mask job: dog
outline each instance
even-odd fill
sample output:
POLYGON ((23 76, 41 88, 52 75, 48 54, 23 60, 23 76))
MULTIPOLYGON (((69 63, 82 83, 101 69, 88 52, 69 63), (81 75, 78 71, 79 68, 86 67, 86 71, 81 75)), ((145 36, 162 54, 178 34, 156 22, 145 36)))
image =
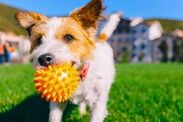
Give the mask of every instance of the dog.
MULTIPOLYGON (((27 30, 31 41, 30 56, 34 65, 35 66, 41 68, 56 64, 61 64, 65 62, 69 62, 78 69, 81 73, 81 80, 78 88, 70 101, 74 103, 79 105, 79 110, 81 114, 85 114, 87 105, 91 108, 91 115, 90 122, 103 122, 107 114, 107 103, 109 91, 114 79, 115 73, 115 68, 113 58, 113 53, 112 49, 106 41, 110 36, 112 34, 119 19, 118 14, 113 17, 116 21, 110 21, 107 26, 103 30, 99 36, 96 36, 97 28, 100 20, 102 16, 102 12, 104 8, 102 0, 92 0, 86 5, 80 8, 75 10, 67 17, 47 17, 41 14, 34 12, 27 12, 23 11, 17 12, 15 16, 18 22, 23 28, 27 30)), ((51 102, 50 107, 49 122, 58 122, 62 121, 63 112, 67 105, 67 103, 61 103, 51 102)))

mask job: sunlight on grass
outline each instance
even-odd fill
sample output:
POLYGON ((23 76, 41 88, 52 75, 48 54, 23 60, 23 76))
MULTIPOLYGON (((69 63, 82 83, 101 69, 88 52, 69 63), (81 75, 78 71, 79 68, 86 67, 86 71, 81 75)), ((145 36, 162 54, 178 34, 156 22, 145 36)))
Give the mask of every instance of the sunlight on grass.
MULTIPOLYGON (((109 115, 105 121, 108 122, 134 121, 139 122, 148 121, 152 122, 165 121, 183 121, 183 64, 120 64, 116 65, 117 71, 116 78, 111 90, 108 105, 109 111, 109 115)), ((0 121, 6 120, 13 121, 14 117, 18 120, 29 120, 29 122, 40 122, 47 121, 48 115, 48 104, 43 101, 37 96, 34 88, 33 79, 33 75, 34 71, 31 65, 14 65, 10 66, 0 66, 0 121), (18 109, 13 110, 16 106, 18 109), (29 106, 28 111, 26 106, 29 106), (46 109, 42 108, 46 106, 46 109), (25 113, 27 115, 21 115, 25 113), (44 104, 44 106, 40 105, 44 104)), ((89 118, 89 112, 87 112, 87 115, 83 117, 79 115, 77 106, 73 105, 68 107, 65 113, 64 120, 65 121, 86 122, 89 118)))
POLYGON ((33 76, 33 69, 31 65, 16 65, 8 66, 4 65, 6 66, 0 66, 0 103, 0 112, 4 112, 13 107, 14 106, 15 106, 27 97, 35 93, 34 87, 32 82, 33 76))

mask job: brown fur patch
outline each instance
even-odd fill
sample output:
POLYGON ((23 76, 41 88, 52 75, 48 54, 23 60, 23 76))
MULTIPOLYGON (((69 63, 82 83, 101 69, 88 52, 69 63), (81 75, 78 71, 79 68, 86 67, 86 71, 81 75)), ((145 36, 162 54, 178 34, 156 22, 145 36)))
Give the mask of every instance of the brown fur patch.
POLYGON ((73 12, 72 12, 70 16, 74 18, 75 20, 81 24, 84 29, 90 33, 92 33, 92 31, 96 31, 97 23, 101 16, 103 8, 102 4, 102 0, 93 0, 85 6, 80 8, 81 9, 78 9, 73 12))
POLYGON ((38 23, 33 27, 32 28, 30 36, 31 46, 30 53, 32 53, 32 52, 38 45, 38 39, 43 36, 45 35, 46 30, 44 26, 44 24, 47 24, 44 22, 40 23, 38 23))
POLYGON ((39 14, 35 12, 17 12, 15 15, 15 16, 17 20, 23 28, 27 28, 26 29, 35 24, 42 21, 42 22, 46 20, 46 17, 43 15, 39 14))
MULTIPOLYGON (((92 58, 92 51, 95 47, 95 42, 94 38, 90 37, 89 35, 73 18, 69 17, 65 17, 61 19, 62 23, 55 34, 55 38, 60 41, 62 41, 67 44, 69 48, 75 57, 82 59, 85 59, 92 58), (64 36, 67 34, 73 35, 74 39, 71 43, 66 43, 68 42, 64 41, 64 36)), ((32 53, 34 49, 38 46, 38 39, 43 36, 46 36, 46 31, 47 31, 45 27, 47 23, 45 22, 38 22, 40 23, 36 23, 35 26, 32 27, 30 38, 31 42, 31 48, 30 53, 32 53)))
POLYGON ((101 33, 99 36, 99 40, 106 41, 107 41, 108 38, 106 34, 105 33, 101 33))
POLYGON ((88 32, 87 34, 85 30, 83 30, 83 29, 75 20, 70 17, 66 17, 65 19, 64 17, 64 22, 58 30, 58 32, 56 34, 56 38, 59 40, 64 41, 64 36, 67 34, 69 34, 73 36, 74 38, 72 42, 71 43, 67 43, 68 45, 68 46, 75 57, 82 59, 91 58, 92 56, 92 51, 95 47, 95 40, 89 37, 88 32))
MULTIPOLYGON (((71 13, 70 17, 65 17, 61 19, 62 23, 55 34, 55 38, 60 41, 64 41, 68 46, 71 51, 75 57, 82 59, 87 59, 92 57, 92 51, 95 47, 95 38, 94 34, 96 30, 98 22, 99 18, 100 19, 103 8, 102 4, 102 0, 93 0, 85 6, 71 13), (67 35, 65 34, 69 34, 73 36, 74 38, 72 42, 68 43, 64 40, 64 35, 67 35)), ((44 35, 46 34, 47 29, 45 28, 45 24, 47 24, 49 18, 48 18, 43 15, 33 12, 20 12, 16 14, 16 17, 18 21, 22 27, 27 28, 31 27, 30 36, 31 44, 31 48, 30 52, 32 52, 38 45, 38 39, 44 35)))

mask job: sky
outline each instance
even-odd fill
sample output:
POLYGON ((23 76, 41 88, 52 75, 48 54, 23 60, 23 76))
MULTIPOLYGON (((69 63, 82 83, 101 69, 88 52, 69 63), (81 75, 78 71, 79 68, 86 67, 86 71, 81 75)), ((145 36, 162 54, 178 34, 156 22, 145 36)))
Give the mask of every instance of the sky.
MULTIPOLYGON (((125 17, 130 18, 134 17, 153 18, 165 18, 172 19, 183 20, 183 0, 105 0, 104 4, 107 8, 104 13, 108 14, 117 11, 122 11, 125 17)), ((91 0, 0 0, 0 4, 1 3, 19 8, 30 11, 35 11, 50 16, 67 15, 74 9, 84 5, 91 0)))

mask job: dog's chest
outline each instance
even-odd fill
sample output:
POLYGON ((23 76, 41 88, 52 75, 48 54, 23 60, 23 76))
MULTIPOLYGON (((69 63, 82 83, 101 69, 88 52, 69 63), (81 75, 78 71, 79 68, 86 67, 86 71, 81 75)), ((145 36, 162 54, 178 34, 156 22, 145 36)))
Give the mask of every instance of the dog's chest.
POLYGON ((87 75, 84 81, 81 81, 78 89, 75 93, 73 98, 72 101, 77 104, 77 103, 82 102, 86 102, 91 106, 96 102, 99 95, 104 91, 106 91, 107 92, 112 82, 112 81, 114 74, 114 64, 113 59, 112 50, 108 44, 107 43, 101 44, 103 43, 99 43, 97 46, 96 50, 94 52, 94 59, 89 62, 90 63, 90 67, 87 75))
POLYGON ((77 104, 81 102, 87 102, 88 104, 92 104, 96 101, 98 92, 97 91, 98 87, 97 89, 97 80, 98 82, 97 78, 96 73, 95 73, 91 71, 89 71, 87 77, 84 79, 86 80, 80 81, 80 84, 77 90, 74 95, 73 100, 72 98, 73 103, 77 104))

